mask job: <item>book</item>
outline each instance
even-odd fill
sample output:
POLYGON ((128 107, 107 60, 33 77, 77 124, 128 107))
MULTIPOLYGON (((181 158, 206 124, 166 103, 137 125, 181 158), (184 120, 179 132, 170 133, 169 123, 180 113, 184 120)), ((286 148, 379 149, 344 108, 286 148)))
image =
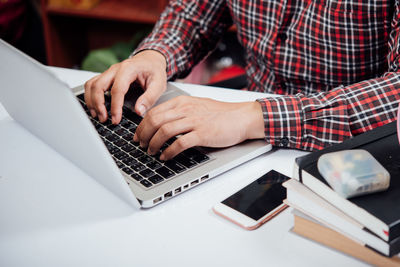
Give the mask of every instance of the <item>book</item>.
POLYGON ((359 223, 326 201, 306 187, 294 179, 292 179, 282 184, 287 190, 287 198, 284 203, 298 210, 317 221, 352 239, 357 241, 364 246, 375 250, 387 256, 391 256, 400 252, 400 237, 388 242, 383 240, 375 234, 366 229, 363 225, 359 223))
POLYGON ((386 241, 392 241, 400 236, 400 147, 397 136, 396 122, 392 122, 347 140, 343 142, 313 153, 297 158, 295 162, 293 177, 302 183, 325 200, 366 227, 371 231, 386 241), (385 191, 347 199, 343 198, 332 189, 320 174, 317 167, 317 163, 320 156, 326 153, 339 151, 349 149, 364 149, 371 153, 389 172, 391 177, 390 185, 389 189, 385 191))
POLYGON ((384 266, 389 267, 400 266, 400 259, 398 255, 390 258, 384 256, 374 251, 369 249, 355 241, 319 222, 314 220, 298 211, 294 210, 294 226, 292 230, 295 233, 299 235, 346 254, 361 260, 369 264, 377 266, 384 266))

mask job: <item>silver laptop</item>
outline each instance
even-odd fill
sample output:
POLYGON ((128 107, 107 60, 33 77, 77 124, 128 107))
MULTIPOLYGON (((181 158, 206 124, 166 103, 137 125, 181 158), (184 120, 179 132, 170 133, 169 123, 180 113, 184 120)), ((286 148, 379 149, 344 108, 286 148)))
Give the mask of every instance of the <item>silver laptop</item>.
MULTIPOLYGON (((42 65, 1 40, 0 41, 0 57, 3 63, 0 67, 0 78, 1 82, 0 101, 13 119, 91 176, 110 191, 131 205, 137 207, 147 208, 158 204, 172 197, 180 194, 220 174, 270 150, 271 146, 262 140, 248 141, 232 147, 221 149, 193 148, 182 153, 171 161, 165 162, 159 161, 157 157, 150 156, 131 139, 135 129, 141 118, 130 110, 131 101, 127 101, 122 122, 117 126, 106 123, 102 124, 90 118, 85 110, 85 105, 82 99, 83 85, 72 90, 53 75, 42 65)), ((185 92, 168 83, 168 89, 158 102, 162 102, 185 92)))

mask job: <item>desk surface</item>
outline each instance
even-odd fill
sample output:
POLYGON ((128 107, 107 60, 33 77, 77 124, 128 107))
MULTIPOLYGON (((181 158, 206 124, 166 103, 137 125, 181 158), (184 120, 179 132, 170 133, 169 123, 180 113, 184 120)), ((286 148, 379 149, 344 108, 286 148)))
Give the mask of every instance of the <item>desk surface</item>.
MULTIPOLYGON (((295 158, 306 153, 294 150, 282 149, 270 152, 221 175, 162 204, 147 210, 142 210, 126 215, 126 208, 123 203, 114 199, 110 202, 110 193, 88 181, 71 178, 67 181, 62 181, 64 185, 61 189, 54 181, 58 177, 52 177, 52 183, 46 183, 41 176, 40 184, 33 187, 31 196, 23 196, 31 199, 42 207, 41 212, 46 211, 46 207, 51 205, 54 199, 68 207, 68 218, 53 218, 49 224, 52 213, 34 217, 35 210, 27 210, 23 222, 16 222, 15 215, 7 209, 7 214, 0 209, 0 266, 366 266, 362 262, 326 248, 296 235, 290 231, 293 224, 293 217, 289 209, 255 231, 246 231, 214 214, 210 209, 213 205, 250 182, 266 171, 273 168, 290 176, 295 158), (79 194, 87 195, 87 201, 82 206, 82 197, 74 197, 79 194), (80 216, 70 216, 75 210, 80 216), (9 227, 15 220, 15 227, 9 227)), ((196 85, 176 84, 181 88, 196 96, 206 96, 229 101, 251 100, 263 96, 263 94, 212 88, 196 85)), ((56 68, 49 69, 71 87, 78 86, 94 74, 92 73, 56 68)), ((0 105, 0 120, 8 116, 0 105)), ((39 177, 25 177, 31 182, 39 177)), ((18 201, 13 200, 9 205, 18 205, 18 201)), ((0 197, 1 202, 11 202, 0 197)))

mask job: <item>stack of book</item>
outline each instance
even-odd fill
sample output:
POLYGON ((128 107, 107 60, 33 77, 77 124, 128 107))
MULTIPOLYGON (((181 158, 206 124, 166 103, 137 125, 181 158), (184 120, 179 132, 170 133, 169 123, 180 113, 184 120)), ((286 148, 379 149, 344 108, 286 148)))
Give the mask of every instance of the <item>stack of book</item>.
POLYGON ((298 234, 377 266, 400 266, 400 148, 396 128, 396 122, 378 128, 341 143, 296 159, 293 178, 283 184, 287 189, 287 195, 286 204, 293 207, 294 221, 293 231, 298 234), (317 164, 319 157, 325 153, 340 151, 347 149, 364 149, 370 152, 389 172, 391 176, 390 188, 385 191, 347 199, 343 198, 330 187, 318 171, 317 164))

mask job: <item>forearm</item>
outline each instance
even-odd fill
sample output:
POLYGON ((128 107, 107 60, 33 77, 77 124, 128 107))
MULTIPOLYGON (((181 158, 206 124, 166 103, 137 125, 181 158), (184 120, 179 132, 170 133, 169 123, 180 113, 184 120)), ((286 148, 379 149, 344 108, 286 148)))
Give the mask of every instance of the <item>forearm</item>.
POLYGON ((281 96, 257 100, 262 104, 266 140, 275 146, 288 147, 306 150, 318 150, 335 143, 339 143, 348 138, 395 120, 400 94, 400 75, 395 73, 389 73, 383 77, 365 81, 345 87, 340 87, 330 91, 307 96, 300 94, 293 96, 281 96))

